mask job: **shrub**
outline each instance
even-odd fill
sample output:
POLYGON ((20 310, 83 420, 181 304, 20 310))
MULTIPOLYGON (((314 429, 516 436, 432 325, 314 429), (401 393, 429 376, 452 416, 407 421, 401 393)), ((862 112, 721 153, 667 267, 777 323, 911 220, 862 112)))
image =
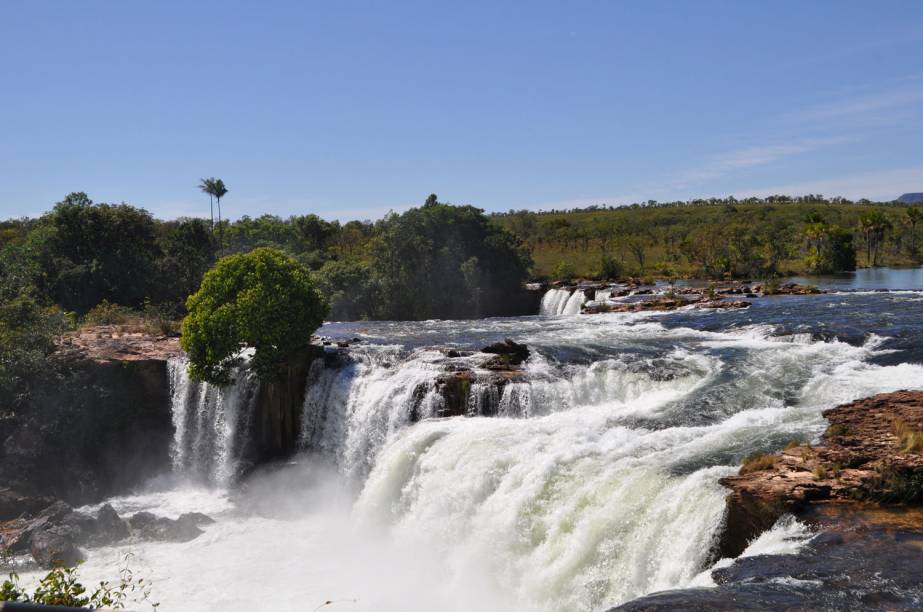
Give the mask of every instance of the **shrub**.
POLYGON ((112 303, 104 299, 88 311, 83 319, 83 323, 90 326, 103 325, 123 325, 132 320, 138 320, 138 313, 127 307, 112 303))
POLYGON ((598 273, 597 275, 600 280, 618 280, 622 274, 622 265, 612 256, 609 253, 603 252, 600 258, 598 273))
POLYGON ((572 263, 562 259, 554 268, 553 275, 557 280, 570 280, 576 276, 576 268, 572 263))
POLYGON ((254 349, 252 368, 260 378, 276 378, 288 356, 309 344, 311 334, 321 325, 328 310, 327 302, 317 289, 307 268, 278 250, 261 248, 246 254, 231 255, 220 260, 204 277, 200 289, 187 300, 187 316, 183 319, 181 345, 190 358, 190 376, 217 384, 229 384, 231 371, 238 364, 240 351, 246 347, 254 349))
POLYGON ((146 603, 156 609, 159 604, 151 600, 152 591, 151 583, 137 577, 127 566, 128 555, 125 559, 126 563, 119 569, 119 578, 116 583, 100 582, 98 587, 89 593, 87 589, 79 580, 77 567, 59 567, 52 570, 42 578, 31 595, 20 583, 19 576, 12 572, 0 585, 0 602, 7 602, 94 609, 102 608, 113 609, 124 609, 129 601, 136 603, 146 603))

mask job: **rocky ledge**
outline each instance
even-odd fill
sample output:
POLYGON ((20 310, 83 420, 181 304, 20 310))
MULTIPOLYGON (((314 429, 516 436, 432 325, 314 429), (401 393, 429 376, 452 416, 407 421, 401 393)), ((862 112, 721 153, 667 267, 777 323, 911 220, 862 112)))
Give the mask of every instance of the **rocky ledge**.
POLYGON ((823 436, 821 444, 813 446, 793 444, 778 454, 752 456, 745 462, 738 475, 722 479, 722 484, 730 489, 726 530, 720 551, 723 556, 737 556, 754 536, 772 526, 783 513, 801 511, 811 502, 852 503, 870 501, 886 504, 914 503, 923 501, 923 391, 899 391, 874 396, 830 409, 823 413, 830 424, 823 436))
POLYGON ((101 325, 82 329, 62 335, 57 342, 57 354, 64 359, 84 359, 97 362, 153 360, 164 361, 181 353, 178 337, 162 335, 152 335, 140 332, 126 331, 123 327, 115 325, 101 325))

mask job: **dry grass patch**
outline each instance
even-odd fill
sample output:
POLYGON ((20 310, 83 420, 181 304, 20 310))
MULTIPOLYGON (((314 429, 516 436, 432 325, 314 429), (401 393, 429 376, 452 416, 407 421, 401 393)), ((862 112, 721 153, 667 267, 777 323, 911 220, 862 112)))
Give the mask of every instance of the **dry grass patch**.
POLYGON ((740 470, 741 475, 759 471, 763 471, 772 469, 778 460, 778 456, 771 454, 764 454, 756 453, 746 457, 740 470))
POLYGON ((913 428, 903 420, 898 418, 893 420, 891 424, 891 432, 898 438, 898 442, 902 452, 907 453, 917 453, 923 451, 923 432, 913 428))

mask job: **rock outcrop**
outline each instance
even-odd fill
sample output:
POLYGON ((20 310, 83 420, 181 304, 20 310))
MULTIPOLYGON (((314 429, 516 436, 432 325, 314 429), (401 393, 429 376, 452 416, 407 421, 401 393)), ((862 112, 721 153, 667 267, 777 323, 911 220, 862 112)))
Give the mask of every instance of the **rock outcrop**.
POLYGON ((200 513, 186 513, 175 519, 159 517, 147 512, 136 513, 127 521, 123 520, 108 503, 99 509, 95 517, 75 510, 65 502, 57 501, 38 512, 0 523, 0 557, 30 554, 37 565, 47 568, 59 565, 71 566, 86 557, 81 547, 105 546, 130 539, 137 541, 142 540, 184 542, 195 538, 204 533, 200 527, 215 522, 209 517, 200 513))
POLYGON ((834 501, 845 503, 872 501, 883 503, 923 502, 923 391, 899 391, 874 396, 830 409, 823 413, 830 423, 821 444, 816 446, 794 445, 777 454, 751 458, 744 465, 739 475, 725 478, 720 482, 729 489, 727 522, 720 552, 721 556, 735 556, 741 552, 748 541, 773 524, 784 512, 798 512, 811 502, 834 501))
MULTIPOLYGON (((42 373, 48 380, 36 386, 24 404, 2 416, 3 426, 0 430, 0 483, 26 498, 52 497, 76 504, 92 503, 127 490, 170 468, 169 450, 173 435, 170 393, 166 359, 180 350, 175 338, 117 334, 108 328, 94 328, 62 337, 52 359, 53 371, 42 373)), ((0 496, 0 516, 9 515, 0 496)))

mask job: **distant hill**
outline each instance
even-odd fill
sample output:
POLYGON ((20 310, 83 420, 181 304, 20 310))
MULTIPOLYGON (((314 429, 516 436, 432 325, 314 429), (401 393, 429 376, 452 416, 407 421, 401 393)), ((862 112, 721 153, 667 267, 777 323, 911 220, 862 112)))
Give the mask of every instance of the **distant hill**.
POLYGON ((917 193, 906 193, 900 196, 897 200, 898 202, 907 204, 918 203, 923 202, 923 192, 919 192, 917 193))

